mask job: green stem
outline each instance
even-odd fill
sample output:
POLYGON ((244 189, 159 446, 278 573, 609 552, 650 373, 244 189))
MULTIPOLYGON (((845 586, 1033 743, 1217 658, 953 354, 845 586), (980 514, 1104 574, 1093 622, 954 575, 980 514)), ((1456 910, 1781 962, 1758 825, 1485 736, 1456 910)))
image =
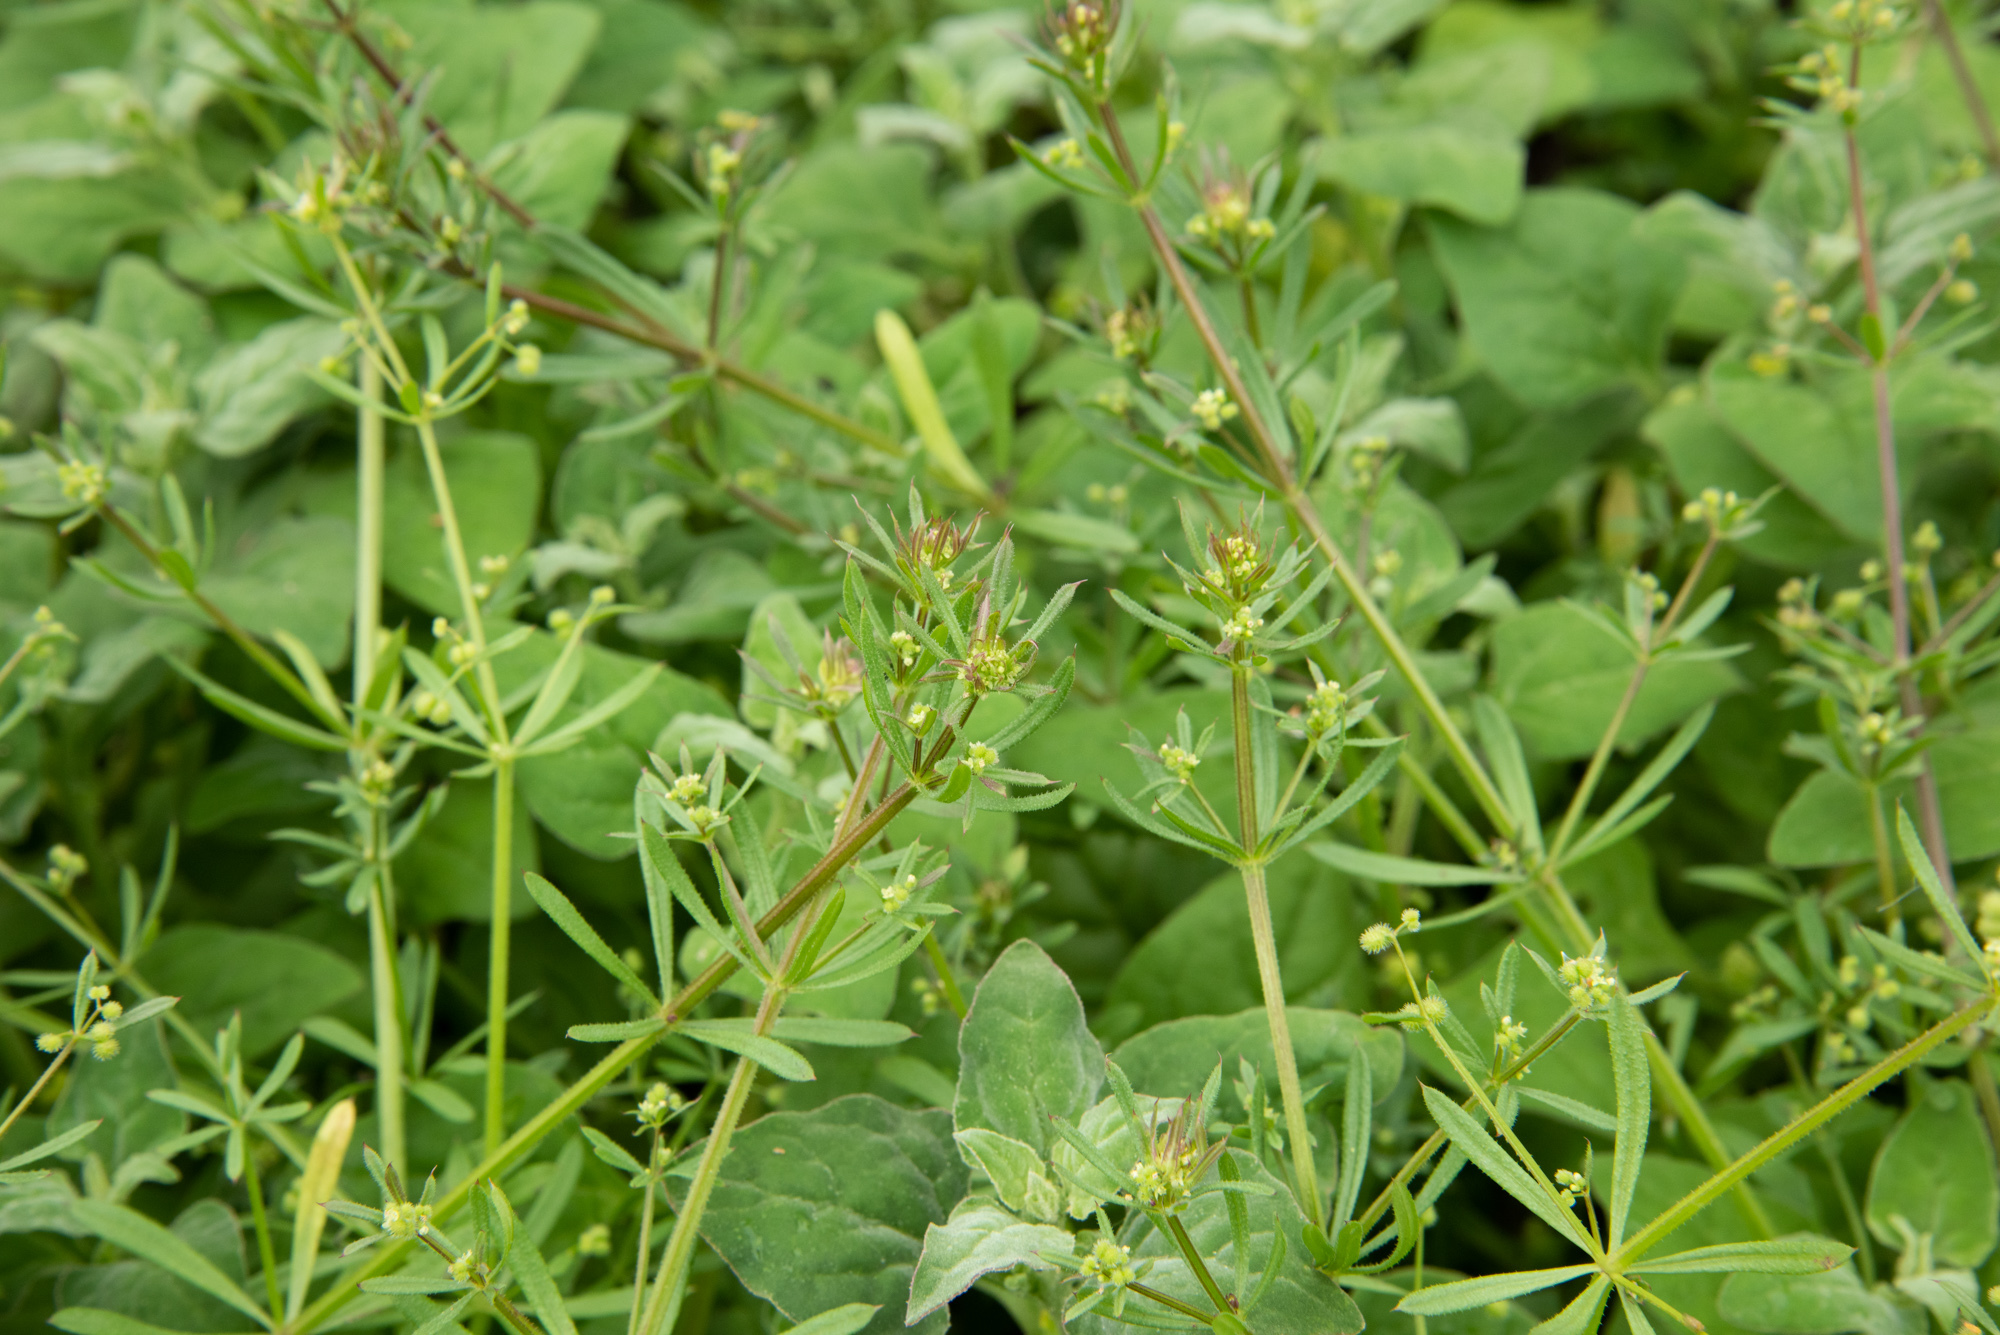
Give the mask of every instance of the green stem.
POLYGON ((268 1222, 261 1180, 256 1165, 256 1147, 245 1133, 245 1154, 246 1186, 252 1210, 254 1229, 268 1297, 268 1309, 275 1321, 284 1311, 284 1299, 279 1283, 276 1255, 268 1222))
MULTIPOLYGON (((481 1161, 435 1203, 434 1218, 441 1223, 464 1206, 474 1185, 494 1179, 567 1121, 611 1081, 640 1058, 669 1031, 663 1030, 623 1041, 481 1161)), ((918 796, 914 786, 906 783, 892 792, 828 851, 757 924, 759 935, 767 937, 797 915, 918 796)), ((353 1282, 334 1286, 304 1312, 293 1328, 294 1335, 302 1335, 324 1323, 359 1293, 357 1282, 388 1272, 399 1264, 406 1241, 375 1248, 368 1263, 353 1274, 353 1282)), ((721 987, 739 967, 733 957, 725 953, 665 1004, 660 1015, 670 1025, 721 987)))
POLYGON ((1871 1093, 1875 1088, 1920 1061, 1926 1054, 1992 1013, 1996 1000, 1989 995, 1953 1015, 1882 1059, 1742 1155, 1692 1191, 1627 1240, 1610 1260, 1621 1268, 1640 1257, 1724 1193, 1871 1093))
POLYGON ((719 1173, 721 1161, 745 1106, 758 1066, 747 1058, 740 1057, 668 1243, 638 1328, 642 1335, 657 1335, 670 1329, 684 1296, 686 1275, 698 1236, 698 1224, 719 1173))
POLYGON ((927 929, 924 940, 924 949, 937 977, 947 1002, 959 1020, 963 1022, 968 1012, 968 1005, 950 964, 936 940, 934 930, 927 929))
POLYGON ((505 1133, 504 1111, 506 1038, 511 936, 511 868, 514 816, 514 761, 510 755, 495 762, 493 797, 491 921, 488 986, 488 1024, 486 1074, 485 1151, 489 1156, 497 1152, 505 1133))
POLYGON ((628 1335, 637 1335, 641 1310, 640 1299, 645 1290, 645 1280, 649 1262, 656 1193, 660 1188, 650 1175, 661 1168, 662 1139, 659 1130, 655 1128, 651 1140, 646 1167, 649 1175, 644 1185, 645 1192, 638 1236, 633 1290, 634 1300, 627 1327, 628 1335))
POLYGON ((1169 1213, 1164 1215, 1166 1229, 1217 1312, 1233 1314, 1232 1308, 1177 1215, 1169 1213))
POLYGON ((1199 1309, 1177 1298, 1138 1282, 1126 1285, 1131 1292, 1147 1299, 1189 1318, 1205 1324, 1210 1320, 1209 1314, 1202 1313, 1199 1309))
POLYGON ((76 1044, 73 1037, 62 1048, 0 1124, 0 1142, 4 1142, 6 1134, 38 1096, 71 1054, 76 1044))
MULTIPOLYGON (((1269 479, 1300 526, 1321 550, 1351 603, 1362 616, 1441 737, 1477 801, 1498 829, 1512 829, 1505 805, 1495 785, 1416 662, 1413 653, 1369 593, 1366 584, 1324 527, 1315 505, 1291 476, 1287 455, 1260 414, 1156 211, 1141 199, 1128 200, 1146 230, 1153 249, 1258 450, 1269 479)), ((1098 113, 1129 180, 1143 180, 1124 138, 1116 114, 1108 103, 1098 106, 1098 113)))
POLYGON ((1569 804, 1555 838, 1549 847, 1546 861, 1557 866, 1602 776, 1630 710, 1643 684, 1650 662, 1643 655, 1628 680, 1627 686, 1569 804))
MULTIPOLYGON (((394 927, 386 877, 386 861, 381 859, 379 841, 371 851, 377 854, 376 872, 368 903, 368 921, 373 1012, 377 1058, 376 1107, 385 1160, 400 1173, 407 1173, 406 1152, 403 1021, 400 983, 394 949, 394 927)), ((372 837, 381 840, 381 813, 371 811, 372 837)))
POLYGON ((1253 752, 1253 720, 1248 688, 1249 665, 1239 662, 1232 673, 1232 721, 1240 843, 1247 860, 1240 867, 1264 1003, 1287 1126, 1296 1191, 1308 1220, 1316 1226, 1323 1224, 1323 1208, 1295 1053, 1290 1034, 1285 994, 1270 911, 1264 864, 1254 858, 1259 826, 1253 752))
POLYGON ((382 388, 381 375, 372 359, 359 358, 358 390, 369 406, 360 411, 357 446, 357 481, 356 598, 354 615, 353 698, 358 706, 365 699, 376 670, 377 640, 381 617, 381 563, 385 481, 384 419, 378 405, 382 388))

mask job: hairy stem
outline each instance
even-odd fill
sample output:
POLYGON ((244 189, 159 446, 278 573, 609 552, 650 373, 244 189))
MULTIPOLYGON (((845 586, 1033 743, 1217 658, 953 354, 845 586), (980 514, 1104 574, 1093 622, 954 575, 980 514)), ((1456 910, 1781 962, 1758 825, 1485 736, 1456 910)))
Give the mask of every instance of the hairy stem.
POLYGON ((376 856, 374 883, 370 891, 367 911, 377 1066, 376 1106, 385 1160, 400 1173, 407 1173, 406 1153, 403 1016, 400 983, 394 945, 394 925, 384 852, 380 813, 371 813, 373 852, 376 856))
POLYGON ((968 1012, 968 1004, 948 959, 935 938, 935 929, 928 929, 924 939, 924 949, 948 1004, 957 1018, 963 1022, 968 1012))
MULTIPOLYGON (((434 1216, 440 1223, 464 1206, 474 1186, 484 1180, 495 1179, 578 1111, 606 1085, 643 1056, 667 1031, 626 1039, 489 1154, 435 1204, 434 1216)), ((831 884, 842 868, 862 852, 917 795, 915 787, 906 783, 888 795, 839 841, 757 922, 758 935, 766 937, 793 919, 831 884)), ((353 1283, 336 1284, 304 1312, 293 1328, 296 1335, 315 1329, 358 1295, 357 1282, 389 1271, 399 1264, 407 1242, 392 1242, 371 1252, 369 1261, 352 1275, 353 1283)), ((716 991, 739 968, 734 957, 725 953, 662 1006, 662 1016, 670 1025, 716 991)))
POLYGON ((58 1052, 41 1074, 0 1123, 0 1141, 4 1141, 6 1134, 46 1087, 74 1050, 76 1042, 73 1037, 58 1052))
POLYGON ((491 932, 489 958, 485 1090, 485 1153, 490 1156, 498 1150, 505 1133, 504 1107, 506 1043, 511 937, 511 904, 514 783, 514 761, 510 756, 495 763, 493 795, 491 932))
POLYGON ((1689 1193, 1629 1239, 1611 1259, 1620 1265, 1636 1260, 1724 1193, 1872 1092, 1878 1086, 1920 1061, 1926 1054, 1991 1014, 1996 1000, 1988 995, 1959 1011, 1887 1056, 1798 1116, 1689 1193))
POLYGON ((1284 990, 1269 903, 1264 863, 1255 857, 1259 826, 1253 754, 1253 726, 1247 663, 1237 663, 1232 674, 1232 720, 1240 843, 1246 859, 1241 869, 1260 982, 1287 1125, 1296 1191, 1308 1220, 1317 1226, 1323 1224, 1323 1208, 1295 1053, 1291 1039, 1284 990))
MULTIPOLYGON (((1844 126, 1850 204, 1859 250, 1858 259, 1867 319, 1874 323, 1875 339, 1864 339, 1869 361, 1884 532, 1884 547, 1891 608, 1893 663, 1897 673, 1899 697, 1905 719, 1921 723, 1925 717, 1920 690, 1911 666, 1911 623, 1899 475, 1888 366, 1890 332, 1885 324, 1873 239, 1867 214, 1861 152, 1852 123, 1844 126)), ((1927 851, 1948 893, 1956 892, 1932 763, 1928 751, 1919 754, 1914 784, 1920 825, 1927 851)), ((1855 45, 1849 69, 1849 86, 1859 89, 1861 75, 1861 47, 1855 45)))
POLYGON ((1655 647, 1667 642, 1713 556, 1720 539, 1712 530, 1662 619, 1648 629, 1625 690, 1575 792, 1547 856, 1550 863, 1559 862, 1602 777, 1621 730, 1653 664, 1655 647))
POLYGON ((1231 1313, 1233 1309, 1177 1215, 1169 1213, 1164 1215, 1166 1229, 1218 1313, 1231 1313))
POLYGON ((685 1280, 698 1236, 698 1226, 732 1136, 748 1098, 758 1067, 749 1059, 740 1057, 670 1237, 637 1330, 643 1335, 659 1335, 671 1329, 685 1290, 685 1280))
POLYGON ((357 375, 359 393, 370 406, 359 411, 357 450, 356 596, 353 626, 353 697, 357 705, 365 699, 376 670, 378 633, 381 619, 381 571, 385 473, 385 421, 377 405, 382 391, 382 376, 372 359, 360 357, 357 375))

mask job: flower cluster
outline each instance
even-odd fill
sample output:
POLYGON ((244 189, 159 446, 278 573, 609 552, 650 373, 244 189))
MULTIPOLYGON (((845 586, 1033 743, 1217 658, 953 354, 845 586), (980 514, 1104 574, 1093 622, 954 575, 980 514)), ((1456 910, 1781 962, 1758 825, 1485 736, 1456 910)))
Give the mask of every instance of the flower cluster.
POLYGON ((643 1127, 656 1130, 688 1108, 690 1104, 679 1092, 664 1082, 654 1082, 641 1098, 633 1115, 643 1127))
POLYGON ((919 879, 913 872, 890 880, 881 887, 880 894, 885 913, 894 913, 905 907, 919 886, 919 879))
POLYGON ((1061 0, 1044 20, 1044 38, 1066 71, 1093 93, 1101 97, 1109 94, 1112 77, 1110 58, 1121 10, 1118 0, 1061 0))
POLYGON ((108 996, 108 988, 100 986, 91 990, 91 998, 100 1002, 97 1012, 99 1018, 86 1023, 80 1030, 50 1032, 39 1035, 36 1041, 37 1048, 46 1053, 60 1052, 72 1042, 88 1043, 96 1060, 109 1060, 120 1052, 115 1023, 124 1010, 119 1002, 102 1000, 108 996))
POLYGON ((1190 414, 1210 433, 1219 430, 1223 423, 1239 416, 1239 408, 1222 389, 1211 388, 1199 392, 1190 403, 1190 414))
POLYGON ((1157 753, 1161 765, 1183 786, 1191 782, 1192 774, 1201 762, 1201 758, 1196 752, 1172 742, 1164 742, 1157 753))
POLYGON ((50 888, 58 894, 67 894, 88 869, 87 859, 64 844, 59 843, 52 846, 48 853, 48 869, 47 878, 50 888))
POLYGON ((1142 365, 1149 360, 1157 345, 1161 330, 1159 322, 1148 306, 1142 304, 1130 307, 1123 307, 1109 313, 1104 320, 1104 331, 1114 357, 1120 360, 1132 360, 1142 365))
POLYGON ((1398 924, 1394 927, 1384 922, 1374 923, 1360 934, 1360 945, 1365 952, 1372 955, 1380 954, 1389 949, 1403 934, 1415 934, 1421 930, 1421 914, 1417 908, 1405 908, 1401 913, 1398 924))
POLYGON ((1010 647, 1002 635, 994 634, 972 641, 960 668, 960 675, 972 695, 998 694, 1011 691, 1025 675, 1034 658, 1034 646, 1029 641, 1010 647))
POLYGON ((407 1239, 422 1237, 429 1233, 432 1223, 432 1208, 428 1203, 390 1199, 382 1208, 381 1232, 394 1238, 407 1239))
POLYGON ((1343 727, 1350 698, 1339 681, 1332 680, 1318 680, 1307 700, 1304 716, 1305 729, 1309 738, 1315 740, 1338 731, 1343 727))
POLYGON ((1207 1143, 1204 1129, 1195 1125, 1195 1103, 1187 1101, 1164 1126, 1148 1128, 1146 1152, 1127 1173, 1132 1185, 1128 1197, 1147 1207, 1169 1213, 1179 1213, 1192 1197, 1193 1191, 1224 1150, 1223 1142, 1207 1143))
POLYGON ((1580 1011, 1607 1004, 1618 992, 1619 980, 1602 957, 1595 955, 1572 957, 1565 954, 1557 973, 1567 989, 1567 995, 1572 1005, 1580 1011))
POLYGON ((1186 224, 1187 234, 1212 246, 1232 243, 1239 248, 1268 241, 1275 235, 1275 228, 1269 219, 1255 216, 1248 182, 1241 175, 1224 169, 1211 175, 1201 191, 1201 208, 1186 224))
POLYGON ((1079 1275, 1106 1288, 1124 1288, 1138 1279, 1138 1270, 1133 1266, 1131 1249, 1107 1238, 1100 1238, 1079 1265, 1079 1275))
POLYGON ((1576 1200, 1588 1192, 1588 1183, 1582 1173, 1569 1169, 1558 1169, 1552 1176, 1565 1206, 1573 1206, 1576 1200))

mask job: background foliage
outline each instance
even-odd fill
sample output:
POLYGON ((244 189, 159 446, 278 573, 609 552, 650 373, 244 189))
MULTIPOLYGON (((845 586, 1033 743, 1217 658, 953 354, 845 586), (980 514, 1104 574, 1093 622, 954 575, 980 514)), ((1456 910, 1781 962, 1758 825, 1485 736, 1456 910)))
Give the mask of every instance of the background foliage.
MULTIPOLYGON (((1200 1269, 1121 1177, 1179 1112, 1233 1146, 1186 1209, 1189 1246, 1254 1302, 1253 1331, 1568 1329, 1647 1322, 1632 1285, 1593 1264, 1414 1315, 1402 1296, 1444 1280, 1571 1265, 1582 1234, 1560 1164, 1618 1240, 1837 1090, 1844 1116, 1737 1172, 1672 1239, 1679 1250, 1804 1235, 1805 1274, 1756 1274, 1758 1251, 1646 1284, 1712 1332, 1895 1332, 1979 1322, 2000 1226, 1984 939, 2000 934, 2000 700, 1985 669, 2000 480, 1991 125, 1954 75, 1944 22, 1990 104, 2000 72, 1978 5, 1891 14, 1851 89, 1810 18, 1762 0, 1309 0, 1131 4, 1107 75, 1065 63, 1040 9, 906 0, 377 0, 362 6, 186 0, 51 0, 0 5, 0 415, 0 710, 0 1062, 15 1118, 0 1138, 0 1309, 10 1330, 308 1330, 356 1295, 343 1244, 391 1229, 402 1193, 434 1174, 487 1273, 463 1319, 728 1331, 1054 1328, 1115 1323, 1083 1258, 1113 1228, 1160 1292, 1200 1307, 1200 1269), (1240 599, 1189 585, 1239 523, 1278 567, 1257 637, 1228 633, 1240 599), (1230 867, 1242 783, 1271 841, 1293 761, 1326 822, 1267 866, 1230 867), (871 964, 789 995, 810 923, 871 964), (1160 235, 1125 196, 1098 102, 1122 119, 1160 235), (631 1292, 652 1248, 688 1269, 658 1306, 631 1292), (1321 1255, 1363 1205, 1385 1251, 1321 1255), (1414 908, 1424 926, 1371 957, 1356 936, 1414 908), (1219 333, 1205 340, 1161 246, 1180 258, 1219 333), (812 901, 790 936, 748 919, 812 901), (77 1035, 53 1080, 40 1034, 77 1035), (848 778, 878 737, 880 789, 848 778), (1282 984, 1259 972, 1257 902, 1282 984), (387 414, 379 480, 364 441, 387 414)), ((424 1329, 452 1292, 429 1257, 342 1313, 424 1329)), ((1840 33, 1879 9, 1845 0, 1814 20, 1840 33)))

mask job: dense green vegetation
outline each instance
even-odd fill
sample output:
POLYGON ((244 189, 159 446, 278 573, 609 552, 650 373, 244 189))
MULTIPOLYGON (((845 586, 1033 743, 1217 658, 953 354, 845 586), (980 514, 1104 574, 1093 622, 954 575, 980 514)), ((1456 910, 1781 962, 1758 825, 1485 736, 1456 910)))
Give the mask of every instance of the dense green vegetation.
POLYGON ((0 1326, 95 1335, 364 1329, 612 1334, 1172 1329, 1279 1335, 1700 1329, 1773 1335, 1999 1331, 2000 1099, 1988 1050, 2000 1028, 2000 329, 1990 316, 2000 218, 2000 60, 1982 6, 1869 0, 1195 0, 988 8, 972 0, 0 0, 0 1326))

